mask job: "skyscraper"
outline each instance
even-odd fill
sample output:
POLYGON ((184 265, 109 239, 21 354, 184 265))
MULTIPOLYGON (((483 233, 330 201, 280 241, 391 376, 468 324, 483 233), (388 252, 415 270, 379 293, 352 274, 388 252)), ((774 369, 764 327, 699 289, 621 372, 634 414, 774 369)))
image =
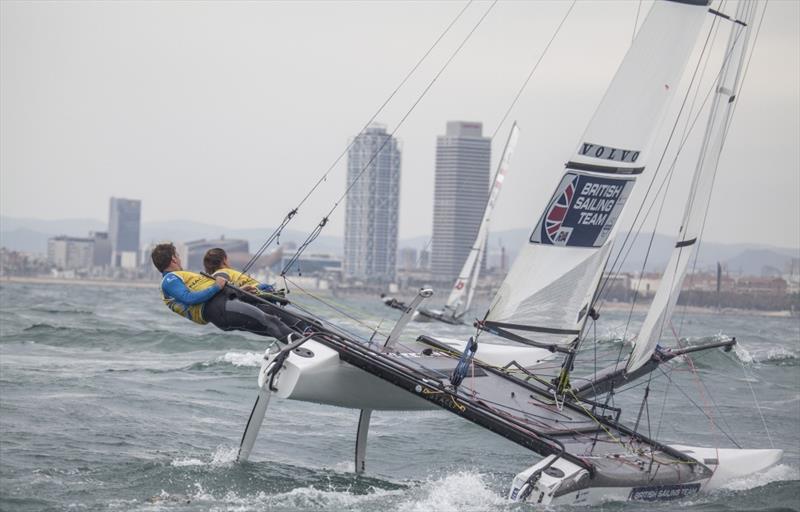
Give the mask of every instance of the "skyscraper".
POLYGON ((477 235, 488 194, 490 177, 491 139, 482 135, 482 123, 452 121, 447 123, 446 135, 437 137, 431 270, 436 277, 448 281, 455 279, 464 263, 477 235))
POLYGON ((391 282, 395 279, 396 265, 401 157, 397 140, 386 133, 385 127, 373 124, 355 138, 348 154, 348 164, 347 183, 353 185, 347 196, 345 228, 345 248, 344 271, 347 277, 376 280, 380 282, 391 282), (368 168, 359 176, 368 163, 368 168))
POLYGON ((110 201, 109 222, 109 229, 108 233, 111 244, 111 267, 119 267, 132 268, 137 266, 139 257, 141 201, 112 197, 110 201))

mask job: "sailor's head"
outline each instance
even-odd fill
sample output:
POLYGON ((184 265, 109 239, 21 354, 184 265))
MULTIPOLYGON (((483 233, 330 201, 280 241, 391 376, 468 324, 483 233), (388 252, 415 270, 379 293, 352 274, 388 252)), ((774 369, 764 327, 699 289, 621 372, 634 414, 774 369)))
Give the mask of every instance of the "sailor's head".
POLYGON ((156 269, 160 272, 164 272, 168 270, 181 270, 181 261, 175 247, 172 243, 162 243, 155 246, 151 253, 151 258, 156 269))
POLYGON ((203 263, 206 273, 211 274, 222 268, 226 268, 229 266, 227 260, 227 255, 224 249, 220 248, 212 248, 206 252, 203 259, 203 263))

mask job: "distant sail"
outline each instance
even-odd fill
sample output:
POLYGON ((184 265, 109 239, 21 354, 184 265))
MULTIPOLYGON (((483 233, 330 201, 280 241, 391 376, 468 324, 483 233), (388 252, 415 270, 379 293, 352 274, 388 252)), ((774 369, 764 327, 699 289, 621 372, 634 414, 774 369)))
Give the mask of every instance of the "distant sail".
POLYGON ((739 83, 749 36, 749 28, 755 11, 742 2, 737 11, 736 19, 744 21, 748 26, 737 23, 733 25, 725 53, 726 57, 716 89, 699 159, 696 165, 680 228, 677 242, 641 330, 626 368, 627 372, 633 372, 649 360, 672 315, 680 293, 689 262, 701 233, 711 189, 729 126, 734 105, 735 92, 739 83))
POLYGON ((470 307, 479 275, 481 263, 488 238, 489 228, 492 212, 509 169, 511 161, 519 136, 519 128, 515 122, 512 127, 502 156, 497 168, 477 236, 473 245, 446 302, 445 312, 457 318, 464 314, 470 307), (466 301, 463 300, 466 294, 466 301))
POLYGON ((680 80, 705 18, 706 9, 701 7, 689 9, 677 2, 656 2, 618 70, 576 150, 565 165, 566 169, 548 204, 538 218, 528 243, 524 246, 491 305, 486 326, 542 343, 565 345, 573 342, 581 331, 611 249, 619 218, 635 183, 635 177, 643 172, 654 133, 680 80))

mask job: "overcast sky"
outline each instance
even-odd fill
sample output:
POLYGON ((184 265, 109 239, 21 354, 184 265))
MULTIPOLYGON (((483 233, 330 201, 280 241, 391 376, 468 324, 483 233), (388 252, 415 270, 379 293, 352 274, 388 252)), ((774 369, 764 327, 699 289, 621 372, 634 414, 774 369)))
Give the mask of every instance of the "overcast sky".
MULTIPOLYGON (((2 29, 0 111, 0 214, 17 217, 106 219, 110 195, 143 199, 143 221, 184 219, 241 228, 274 226, 294 207, 467 2, 1 2, 2 29)), ((800 241, 800 2, 770 1, 720 167, 706 230, 707 241, 763 243, 797 248, 800 241)), ((640 3, 630 2, 579 2, 492 146, 494 167, 514 118, 523 132, 494 220, 493 229, 532 228, 631 41, 640 3)), ((396 134, 402 143, 401 238, 431 233, 435 142, 448 120, 481 121, 490 136, 569 6, 569 2, 498 2, 474 35, 396 134)), ((491 3, 476 1, 378 118, 391 131, 491 3)), ((304 230, 315 225, 345 189, 345 161, 341 161, 290 226, 304 230)), ((677 179, 668 202, 667 218, 677 219, 688 179, 677 179)), ((325 233, 342 234, 344 207, 337 209, 325 233)), ((665 220, 658 230, 671 235, 675 224, 665 220)), ((638 20, 639 26, 652 3, 643 1, 638 20)), ((677 169, 681 176, 689 175, 690 157, 677 169)), ((646 172, 636 190, 642 192, 651 176, 646 172)))

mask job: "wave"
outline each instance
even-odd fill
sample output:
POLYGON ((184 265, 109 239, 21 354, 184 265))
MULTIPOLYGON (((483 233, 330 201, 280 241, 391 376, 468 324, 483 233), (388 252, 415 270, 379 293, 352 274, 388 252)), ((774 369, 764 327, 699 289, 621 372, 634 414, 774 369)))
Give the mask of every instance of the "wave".
POLYGON ((752 365, 766 364, 780 366, 796 366, 798 363, 798 352, 781 346, 773 346, 769 348, 753 349, 755 348, 748 349, 740 344, 736 344, 732 352, 733 357, 743 364, 752 365))
POLYGON ((405 512, 425 512, 433 510, 447 512, 465 512, 470 511, 481 512, 486 510, 507 508, 512 504, 505 497, 501 496, 491 489, 486 475, 473 471, 462 471, 444 476, 444 477, 428 481, 413 493, 414 497, 399 504, 398 509, 405 512))
POLYGON ((29 311, 43 313, 49 315, 69 315, 90 316, 94 316, 95 312, 91 310, 82 309, 77 305, 69 303, 64 303, 62 308, 58 304, 53 304, 46 306, 33 306, 27 309, 29 311))
POLYGON ((171 466, 176 467, 199 466, 208 466, 213 467, 230 466, 235 462, 238 454, 238 449, 230 446, 218 446, 211 456, 210 460, 206 461, 196 458, 183 458, 173 459, 170 463, 171 466))
POLYGON ((188 371, 205 371, 222 369, 223 371, 227 369, 233 370, 241 368, 245 368, 260 367, 263 360, 263 352, 227 352, 223 355, 209 361, 196 362, 182 369, 188 371))
MULTIPOLYGON (((284 510, 395 510, 405 512, 426 512, 432 510, 446 512, 482 512, 486 510, 508 510, 517 507, 491 488, 488 476, 474 471, 463 471, 422 482, 413 482, 400 486, 372 478, 350 474, 341 476, 341 482, 332 479, 326 483, 319 481, 319 477, 328 472, 316 472, 317 482, 298 486, 284 491, 272 492, 262 490, 250 493, 242 489, 212 489, 202 482, 195 482, 190 492, 182 494, 163 491, 145 500, 147 504, 190 503, 213 509, 259 510, 279 509, 284 510)), ((173 467, 181 468, 197 465, 210 465, 214 463, 197 459, 181 459, 172 462, 173 467)))
POLYGON ((742 478, 733 480, 724 486, 724 489, 735 491, 744 491, 764 486, 775 482, 794 481, 800 480, 800 471, 797 469, 785 464, 779 464, 764 471, 746 476, 742 478))
POLYGON ((78 327, 57 325, 49 323, 35 323, 15 333, 3 335, 0 339, 1 343, 28 342, 60 347, 85 347, 106 349, 125 352, 139 352, 145 350, 169 353, 175 353, 202 350, 262 350, 266 343, 271 343, 271 338, 256 339, 242 334, 211 330, 207 333, 197 334, 192 332, 182 333, 158 329, 135 329, 112 324, 83 325, 78 327))

